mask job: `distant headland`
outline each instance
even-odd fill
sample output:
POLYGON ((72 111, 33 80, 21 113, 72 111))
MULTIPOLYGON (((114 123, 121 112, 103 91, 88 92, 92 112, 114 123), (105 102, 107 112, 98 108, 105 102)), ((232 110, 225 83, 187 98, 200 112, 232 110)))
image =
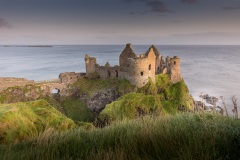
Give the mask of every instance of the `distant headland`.
POLYGON ((2 47, 54 47, 51 45, 2 45, 2 47))

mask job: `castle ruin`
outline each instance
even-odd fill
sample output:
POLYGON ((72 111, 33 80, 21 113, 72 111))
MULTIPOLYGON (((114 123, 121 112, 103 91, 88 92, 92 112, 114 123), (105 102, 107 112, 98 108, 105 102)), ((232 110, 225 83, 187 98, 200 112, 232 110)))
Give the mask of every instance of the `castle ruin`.
POLYGON ((115 66, 112 66, 107 62, 104 67, 97 64, 96 58, 85 55, 86 75, 87 78, 91 78, 93 75, 98 76, 103 79, 108 78, 128 79, 130 82, 138 87, 142 87, 151 79, 154 84, 155 82, 155 74, 168 74, 172 82, 176 83, 182 80, 180 69, 180 59, 176 55, 172 58, 168 57, 164 60, 162 56, 159 52, 157 48, 153 45, 149 48, 145 54, 138 55, 134 53, 131 47, 131 44, 126 44, 125 48, 122 52, 119 57, 119 65, 115 66))

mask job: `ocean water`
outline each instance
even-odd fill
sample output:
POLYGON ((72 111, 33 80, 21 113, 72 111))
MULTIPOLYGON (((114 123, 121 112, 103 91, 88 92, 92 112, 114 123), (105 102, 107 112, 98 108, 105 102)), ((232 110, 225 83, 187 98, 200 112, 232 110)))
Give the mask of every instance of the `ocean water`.
MULTIPOLYGON (((77 46, 64 46, 42 47, 26 47, 12 46, 8 47, 0 46, 0 77, 21 77, 38 81, 41 80, 54 79, 58 77, 59 73, 72 71, 77 72, 85 72, 85 67, 84 58, 85 54, 96 57, 99 64, 104 65, 107 61, 112 65, 118 65, 118 58, 125 45, 81 45, 77 46)), ((224 96, 227 100, 230 106, 229 100, 231 96, 236 95, 240 100, 240 46, 157 46, 161 54, 165 57, 168 55, 172 57, 176 55, 181 58, 181 71, 184 79, 189 88, 191 94, 197 99, 199 99, 199 93, 207 93, 215 97, 224 96)), ((148 45, 132 45, 135 53, 140 54, 145 53, 150 46, 148 45)))

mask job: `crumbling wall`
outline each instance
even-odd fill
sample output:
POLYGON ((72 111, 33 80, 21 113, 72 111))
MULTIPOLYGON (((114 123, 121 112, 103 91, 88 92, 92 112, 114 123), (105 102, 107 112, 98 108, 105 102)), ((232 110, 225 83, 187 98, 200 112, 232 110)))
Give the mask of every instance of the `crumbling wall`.
POLYGON ((86 54, 85 56, 85 60, 86 72, 86 77, 92 76, 90 75, 93 74, 96 72, 96 64, 97 66, 96 58, 92 57, 90 57, 90 56, 86 54))
POLYGON ((71 72, 64 72, 66 73, 62 73, 59 75, 59 79, 60 83, 70 84, 76 82, 78 79, 80 77, 86 74, 81 73, 71 72))
POLYGON ((99 74, 100 78, 119 78, 119 73, 120 67, 118 66, 110 67, 112 66, 101 66, 96 68, 96 72, 99 74))
POLYGON ((35 83, 34 80, 28 80, 24 78, 18 78, 7 77, 3 78, 0 78, 0 91, 5 89, 9 87, 18 86, 24 86, 28 84, 33 84, 35 83))
POLYGON ((180 68, 180 58, 177 57, 177 56, 173 56, 175 57, 171 58, 170 63, 170 69, 171 67, 170 73, 170 77, 172 82, 175 83, 176 83, 182 80, 182 78, 180 68))

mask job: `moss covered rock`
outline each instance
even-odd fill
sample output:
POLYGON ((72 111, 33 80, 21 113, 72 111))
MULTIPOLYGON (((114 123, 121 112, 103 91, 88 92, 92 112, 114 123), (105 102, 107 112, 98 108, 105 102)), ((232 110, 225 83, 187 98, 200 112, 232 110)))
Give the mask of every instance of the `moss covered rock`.
POLYGON ((164 74, 156 75, 156 85, 151 80, 143 87, 138 89, 137 92, 134 92, 126 94, 110 104, 108 104, 104 110, 100 114, 96 123, 101 123, 99 124, 103 125, 107 124, 112 122, 111 121, 127 119, 133 119, 142 116, 152 114, 156 115, 173 114, 177 113, 181 111, 189 111, 193 110, 194 102, 184 81, 176 83, 172 83, 168 75, 164 74))
POLYGON ((10 103, 21 102, 32 101, 41 98, 43 95, 42 91, 40 86, 32 85, 27 85, 22 87, 18 86, 14 87, 10 87, 6 89, 1 92, 0 93, 0 103, 10 103))

